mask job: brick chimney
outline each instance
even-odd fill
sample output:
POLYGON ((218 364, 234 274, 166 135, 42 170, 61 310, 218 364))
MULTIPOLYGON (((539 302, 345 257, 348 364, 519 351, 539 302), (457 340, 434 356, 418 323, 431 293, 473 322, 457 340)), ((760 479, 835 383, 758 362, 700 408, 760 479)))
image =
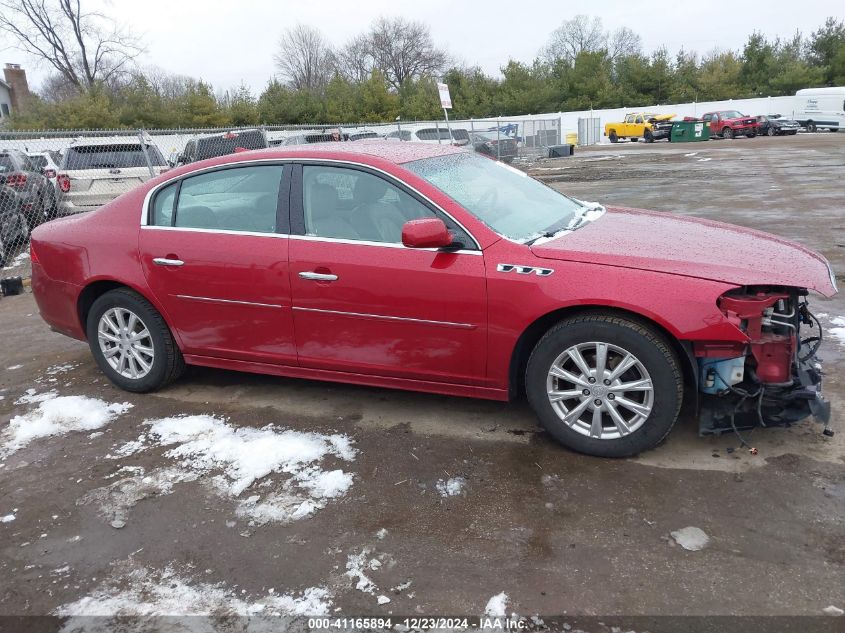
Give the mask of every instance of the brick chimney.
POLYGON ((6 63, 4 70, 4 74, 5 82, 10 85, 12 111, 22 111, 25 107, 26 103, 31 95, 29 88, 25 70, 21 68, 19 64, 6 63))

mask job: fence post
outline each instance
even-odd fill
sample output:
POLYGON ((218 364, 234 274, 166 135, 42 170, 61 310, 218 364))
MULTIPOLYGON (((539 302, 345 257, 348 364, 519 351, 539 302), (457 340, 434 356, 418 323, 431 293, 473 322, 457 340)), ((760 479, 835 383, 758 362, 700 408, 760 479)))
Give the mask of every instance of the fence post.
POLYGON ((142 151, 150 174, 150 178, 154 178, 156 175, 150 158, 148 152, 144 137, 144 132, 143 128, 138 130, 138 136, 142 151))
POLYGON ((497 160, 501 158, 501 145, 500 141, 501 131, 501 127, 499 117, 496 121, 497 137, 497 160))

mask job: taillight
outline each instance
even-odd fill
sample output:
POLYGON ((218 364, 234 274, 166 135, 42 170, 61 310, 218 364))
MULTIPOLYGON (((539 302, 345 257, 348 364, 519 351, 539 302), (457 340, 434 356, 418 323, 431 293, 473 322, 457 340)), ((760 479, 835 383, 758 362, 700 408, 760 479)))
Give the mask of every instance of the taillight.
POLYGON ((31 240, 30 245, 30 255, 31 263, 34 264, 38 264, 39 262, 34 246, 33 242, 31 240))
POLYGON ((71 184, 70 177, 66 174, 57 174, 57 182, 61 191, 65 193, 69 192, 71 188, 71 184))
POLYGON ((55 178, 56 176, 56 171, 52 169, 47 169, 44 171, 44 175, 49 179, 55 178))
POLYGON ((27 180, 27 175, 23 173, 16 173, 10 175, 6 177, 6 184, 11 187, 16 188, 25 188, 27 180))

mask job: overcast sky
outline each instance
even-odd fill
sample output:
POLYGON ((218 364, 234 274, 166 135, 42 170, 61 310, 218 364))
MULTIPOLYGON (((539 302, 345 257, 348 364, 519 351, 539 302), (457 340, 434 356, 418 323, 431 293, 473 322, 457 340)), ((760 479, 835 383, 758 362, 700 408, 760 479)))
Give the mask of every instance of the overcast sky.
MULTIPOLYGON (((435 41, 459 60, 472 65, 477 64, 490 74, 499 75, 498 69, 510 59, 530 62, 556 26, 577 14, 598 15, 610 31, 626 25, 641 35, 646 52, 665 44, 673 54, 682 47, 702 53, 716 48, 739 49, 754 28, 770 36, 790 37, 798 29, 806 35, 821 26, 827 16, 844 17, 842 0, 808 0, 798 3, 773 0, 765 3, 710 0, 699 2, 639 2, 628 0, 490 0, 481 3, 451 0, 247 0, 228 2, 202 0, 112 0, 103 9, 144 36, 147 51, 139 63, 210 81, 218 91, 244 83, 258 94, 274 73, 273 58, 280 32, 299 21, 319 27, 328 39, 339 44, 365 29, 376 17, 401 15, 428 23, 435 41)), ((32 85, 37 87, 47 70, 8 45, 12 42, 5 40, 0 47, 0 61, 25 63, 32 85)))

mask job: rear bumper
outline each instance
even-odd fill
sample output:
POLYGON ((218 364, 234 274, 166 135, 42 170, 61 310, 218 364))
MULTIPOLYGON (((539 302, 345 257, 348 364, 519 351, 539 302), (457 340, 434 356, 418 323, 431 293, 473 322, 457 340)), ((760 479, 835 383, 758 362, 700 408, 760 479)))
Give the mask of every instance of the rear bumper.
POLYGON ((79 320, 77 308, 77 301, 82 288, 76 285, 53 279, 46 274, 40 264, 32 263, 32 290, 42 318, 52 329, 73 338, 84 341, 88 340, 79 320))
POLYGON ((64 216, 65 215, 72 215, 96 210, 102 206, 101 204, 83 204, 82 202, 76 203, 74 201, 63 199, 58 203, 58 215, 64 216))

